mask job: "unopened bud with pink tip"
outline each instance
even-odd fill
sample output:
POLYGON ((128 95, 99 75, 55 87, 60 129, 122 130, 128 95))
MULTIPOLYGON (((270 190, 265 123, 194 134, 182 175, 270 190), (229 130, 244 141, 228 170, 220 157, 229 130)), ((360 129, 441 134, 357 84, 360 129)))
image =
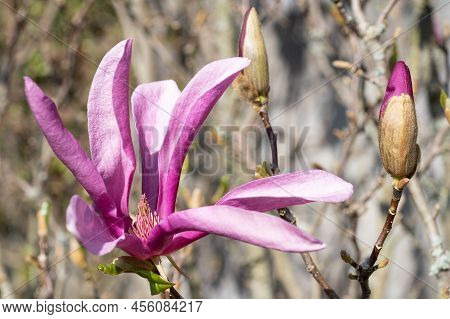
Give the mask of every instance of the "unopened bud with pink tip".
POLYGON ((417 144, 417 124, 413 93, 412 84, 409 68, 403 61, 399 61, 395 65, 388 83, 384 99, 382 103, 379 115, 379 144, 381 159, 384 167, 389 174, 396 179, 411 178, 415 173, 420 156, 420 150, 417 144))
POLYGON ((245 57, 251 60, 251 64, 241 72, 233 83, 233 87, 244 100, 258 109, 266 107, 268 101, 269 89, 269 77, 268 62, 265 44, 258 16, 256 10, 252 7, 246 12, 242 26, 239 42, 239 51, 238 53, 240 57, 245 57))

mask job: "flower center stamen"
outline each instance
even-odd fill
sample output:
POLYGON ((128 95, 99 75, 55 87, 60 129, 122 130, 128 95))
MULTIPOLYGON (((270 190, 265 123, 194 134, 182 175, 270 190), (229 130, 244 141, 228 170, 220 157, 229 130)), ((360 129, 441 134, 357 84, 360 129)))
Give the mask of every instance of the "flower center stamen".
POLYGON ((153 212, 150 207, 145 195, 143 194, 140 199, 138 206, 138 211, 133 222, 130 232, 134 233, 137 237, 144 241, 147 241, 151 231, 159 222, 159 217, 156 212, 153 212))

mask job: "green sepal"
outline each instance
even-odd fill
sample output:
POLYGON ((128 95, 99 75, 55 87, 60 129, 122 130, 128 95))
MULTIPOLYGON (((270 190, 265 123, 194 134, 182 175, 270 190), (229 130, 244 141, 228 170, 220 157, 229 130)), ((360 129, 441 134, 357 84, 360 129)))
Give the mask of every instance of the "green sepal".
POLYGON ((149 283, 151 295, 157 295, 174 286, 174 284, 161 277, 160 275, 156 273, 157 269, 153 262, 145 260, 141 260, 130 256, 123 256, 113 260, 111 264, 98 264, 97 269, 105 274, 110 275, 118 275, 122 273, 134 273, 143 278, 147 279, 149 283))
POLYGON ((135 273, 137 274, 143 278, 147 279, 149 282, 150 287, 151 295, 157 295, 174 286, 174 284, 166 280, 159 275, 151 271, 147 270, 140 270, 135 273))
POLYGON ((110 275, 118 275, 124 272, 123 270, 117 267, 113 261, 111 264, 102 264, 102 263, 97 266, 97 269, 105 274, 110 275))
POLYGON ((255 177, 258 179, 263 178, 271 176, 270 170, 265 161, 260 165, 258 165, 256 166, 255 177))
POLYGON ((138 259, 130 256, 123 256, 114 260, 113 262, 117 267, 121 268, 125 272, 129 272, 136 273, 137 271, 144 270, 157 271, 156 267, 155 266, 152 262, 145 260, 138 259))

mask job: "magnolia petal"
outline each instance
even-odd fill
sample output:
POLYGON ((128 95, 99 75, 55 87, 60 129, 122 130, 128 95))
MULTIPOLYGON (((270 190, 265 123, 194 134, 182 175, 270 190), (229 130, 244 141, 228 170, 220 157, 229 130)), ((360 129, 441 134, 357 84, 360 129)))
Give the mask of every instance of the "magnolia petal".
POLYGON ((170 242, 164 249, 161 254, 166 255, 171 254, 171 253, 181 249, 198 240, 208 235, 208 233, 199 231, 186 231, 177 234, 173 236, 172 240, 170 242))
MULTIPOLYGON (((298 228, 284 221, 278 217, 229 206, 207 206, 178 212, 170 215, 153 229, 148 240, 150 249, 153 255, 157 255, 166 254, 175 250, 166 239, 173 235, 190 231, 205 232, 222 236, 241 241, 266 248, 289 252, 298 252, 315 251, 326 247, 321 241, 302 231, 298 228)), ((183 240, 182 245, 178 244, 178 249, 196 239, 200 234, 191 233, 183 240)))
POLYGON ((132 40, 126 40, 119 43, 107 53, 101 62, 94 77, 88 99, 88 129, 92 159, 98 171, 103 178, 108 191, 122 215, 128 216, 128 198, 131 184, 136 164, 130 129, 128 93, 132 40))
POLYGON ((79 143, 74 137, 64 126, 54 102, 29 78, 24 77, 25 93, 30 107, 36 120, 54 153, 69 169, 80 183, 86 190, 95 203, 96 207, 102 214, 109 224, 114 224, 115 233, 118 234, 123 233, 123 227, 114 223, 117 219, 117 214, 114 203, 108 193, 106 187, 102 178, 97 171, 96 168, 79 143))
POLYGON ((244 58, 231 58, 213 62, 207 65, 200 70, 188 84, 179 97, 175 106, 169 123, 169 127, 159 155, 159 168, 160 174, 159 183, 158 212, 162 218, 170 214, 174 211, 176 198, 181 170, 185 157, 193 140, 204 121, 220 97, 242 69, 249 65, 250 61, 244 58))
POLYGON ((296 205, 300 205, 312 202, 328 202, 332 203, 345 201, 353 194, 353 185, 330 173, 322 170, 311 170, 278 175, 252 181, 242 185, 232 190, 223 196, 215 205, 227 205, 255 211, 265 212, 280 208, 296 205))
POLYGON ((252 10, 252 9, 255 10, 254 8, 249 8, 246 12, 244 16, 243 23, 242 22, 241 32, 239 37, 238 54, 239 57, 243 57, 244 52, 244 44, 245 38, 247 31, 247 24, 249 15, 252 10))
POLYGON ((132 256, 143 260, 150 258, 152 256, 151 252, 141 239, 140 239, 133 234, 124 233, 124 240, 118 242, 117 247, 123 250, 132 256))
POLYGON ((123 239, 123 235, 119 237, 112 235, 110 229, 99 215, 94 211, 92 207, 85 203, 83 199, 76 195, 71 198, 66 214, 66 227, 90 252, 96 255, 103 255, 112 251, 116 246, 119 241, 123 239))
POLYGON ((174 81, 169 80, 144 84, 138 86, 133 93, 131 98, 133 114, 139 139, 139 145, 141 157, 142 173, 142 193, 145 194, 152 209, 156 210, 159 186, 158 155, 165 137, 173 108, 180 93, 179 89, 174 81))

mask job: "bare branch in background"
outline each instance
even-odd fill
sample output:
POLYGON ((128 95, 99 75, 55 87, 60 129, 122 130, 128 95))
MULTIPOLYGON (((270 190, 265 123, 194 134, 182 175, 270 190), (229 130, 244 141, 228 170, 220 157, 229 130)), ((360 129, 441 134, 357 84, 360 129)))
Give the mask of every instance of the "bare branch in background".
POLYGON ((430 275, 436 276, 438 278, 441 294, 446 298, 450 298, 450 252, 445 248, 444 241, 437 224, 437 218, 438 208, 435 213, 434 213, 427 203, 427 200, 424 195, 418 179, 411 181, 409 189, 413 200, 417 208, 417 210, 422 221, 424 223, 433 262, 430 267, 430 275))

